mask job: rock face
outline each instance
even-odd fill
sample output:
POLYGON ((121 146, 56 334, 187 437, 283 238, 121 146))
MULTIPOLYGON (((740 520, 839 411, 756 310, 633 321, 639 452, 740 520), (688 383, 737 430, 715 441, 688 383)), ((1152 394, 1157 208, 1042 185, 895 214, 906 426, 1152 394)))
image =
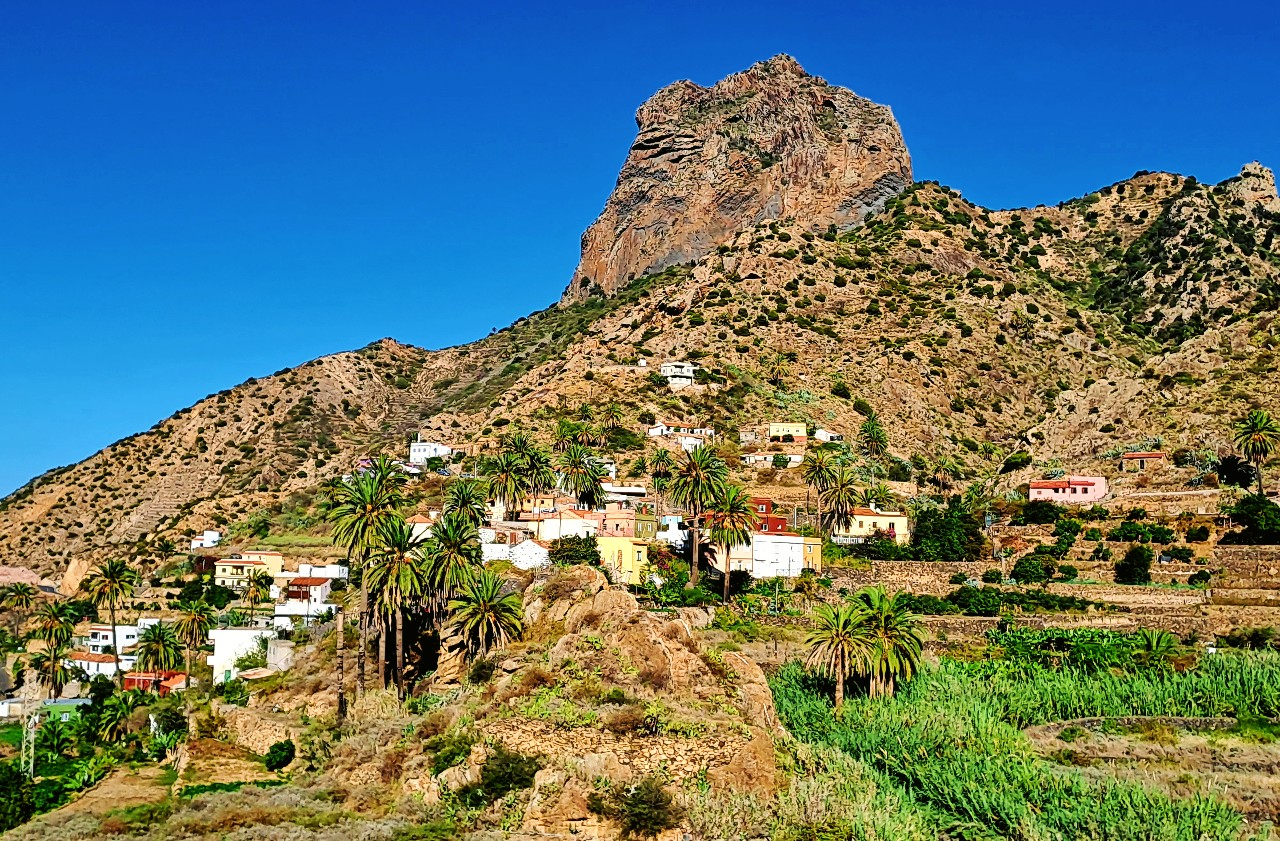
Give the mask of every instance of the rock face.
POLYGON ((909 154, 890 110, 806 73, 795 60, 783 54, 705 88, 686 80, 660 90, 636 112, 639 132, 603 212, 583 236, 581 261, 564 298, 577 300, 592 294, 611 295, 637 277, 704 256, 742 227, 765 220, 795 217, 817 231, 833 224, 842 230, 858 222, 912 182, 909 154))

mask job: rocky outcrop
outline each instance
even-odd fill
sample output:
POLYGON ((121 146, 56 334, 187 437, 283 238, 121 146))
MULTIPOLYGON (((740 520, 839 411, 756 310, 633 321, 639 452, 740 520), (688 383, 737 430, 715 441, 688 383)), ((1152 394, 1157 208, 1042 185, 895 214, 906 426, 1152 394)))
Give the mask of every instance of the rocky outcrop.
POLYGON ((795 217, 812 229, 846 228, 862 220, 913 181, 909 155, 891 110, 806 73, 794 59, 783 54, 705 88, 685 80, 658 91, 637 113, 638 134, 603 213, 583 236, 581 262, 564 297, 576 300, 598 292, 609 296, 635 278, 702 257, 743 227, 765 220, 795 217))

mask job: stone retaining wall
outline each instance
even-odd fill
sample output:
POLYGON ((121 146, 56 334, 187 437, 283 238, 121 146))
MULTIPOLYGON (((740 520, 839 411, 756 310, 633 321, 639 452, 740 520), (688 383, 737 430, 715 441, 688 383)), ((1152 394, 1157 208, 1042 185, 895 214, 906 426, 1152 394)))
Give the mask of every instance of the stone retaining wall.
POLYGON ((259 755, 264 755, 273 743, 292 739, 296 744, 303 729, 290 718, 246 707, 240 707, 215 700, 211 702, 212 712, 224 719, 226 732, 233 742, 259 755))

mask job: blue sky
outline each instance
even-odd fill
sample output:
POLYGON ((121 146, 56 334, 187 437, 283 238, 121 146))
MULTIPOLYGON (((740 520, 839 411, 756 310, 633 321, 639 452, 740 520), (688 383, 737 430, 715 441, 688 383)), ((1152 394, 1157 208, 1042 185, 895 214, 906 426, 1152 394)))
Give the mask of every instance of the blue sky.
POLYGON ((556 300, 576 264, 579 236, 603 206, 634 133, 633 111, 653 90, 682 77, 706 84, 779 52, 791 53, 810 71, 895 108, 920 179, 939 180, 992 207, 1060 201, 1144 169, 1168 169, 1220 181, 1254 158, 1280 167, 1280 15, 1267 3, 754 3, 424 3, 224 2, 215 3, 9 3, 0 11, 0 494, 48 468, 75 461, 221 388, 385 336, 433 348, 468 341, 556 300))

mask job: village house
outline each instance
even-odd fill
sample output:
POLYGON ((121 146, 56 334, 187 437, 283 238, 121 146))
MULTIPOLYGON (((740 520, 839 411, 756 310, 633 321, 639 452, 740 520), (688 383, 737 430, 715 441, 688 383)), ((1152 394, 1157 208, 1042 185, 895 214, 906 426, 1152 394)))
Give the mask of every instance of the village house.
MULTIPOLYGON (((113 678, 116 673, 116 662, 114 654, 82 651, 73 651, 64 659, 64 664, 71 668, 77 668, 83 670, 89 680, 96 676, 101 675, 108 678, 113 678)), ((133 667, 136 662, 136 657, 122 655, 120 659, 121 663, 121 668, 126 670, 133 667)))
POLYGON ((771 442, 793 442, 802 444, 807 442, 807 424, 798 422, 771 422, 768 426, 768 437, 771 442))
POLYGON ((1029 499, 1033 501, 1038 500, 1045 500, 1061 504, 1090 504, 1098 502, 1107 496, 1109 491, 1107 480, 1100 476, 1069 476, 1065 478, 1052 480, 1032 480, 1029 485, 1029 499))
POLYGON ((803 461, 803 456, 797 453, 757 452, 741 454, 740 459, 743 466, 782 469, 792 469, 798 467, 803 461))
POLYGON ((635 538, 609 535, 597 537, 597 543, 602 565, 609 569, 614 583, 634 585, 640 584, 642 571, 648 562, 648 541, 635 538))
POLYGON ((155 691, 159 696, 164 697, 175 691, 180 691, 187 687, 187 675, 177 671, 130 671, 123 676, 123 689, 128 690, 155 691))
POLYGON ((415 541, 421 541, 426 540, 432 537, 433 532, 432 530, 436 522, 435 518, 419 514, 415 514, 407 518, 405 522, 410 528, 412 539, 415 541))
POLYGON ((420 434, 416 441, 410 443, 408 462, 413 465, 426 465, 431 458, 449 459, 453 451, 451 447, 440 443, 422 441, 420 434))
POLYGON ((668 384, 673 390, 693 385, 696 367, 693 363, 685 361, 673 361, 664 363, 660 366, 660 375, 667 379, 668 384))
POLYGON ((90 625, 85 633, 78 638, 76 643, 94 654, 110 653, 116 650, 122 651, 133 647, 137 643, 140 631, 137 624, 119 624, 115 625, 95 623, 90 625))
POLYGON ((834 432, 823 428, 819 428, 815 430, 813 437, 817 440, 825 443, 832 442, 840 442, 844 441, 844 435, 840 433, 834 432))
POLYGON ((760 436, 759 436, 758 432, 750 430, 740 430, 739 432, 738 439, 740 444, 749 444, 757 442, 760 436))
POLYGON ((682 550, 689 537, 689 531, 683 527, 682 517, 676 515, 663 515, 658 522, 658 530, 655 536, 656 540, 670 545, 678 550, 682 550))
POLYGON ((1133 470, 1138 472, 1145 471, 1149 464, 1153 467, 1163 464, 1166 457, 1164 452, 1153 451, 1149 452, 1132 452, 1123 454, 1119 467, 1120 472, 1126 472, 1133 470))
POLYGON ((522 570, 542 569, 550 565, 549 554, 550 542, 538 540, 525 540, 511 547, 509 554, 509 559, 514 566, 522 570))
POLYGON ((307 602, 314 605, 323 604, 327 602, 331 593, 332 579, 317 577, 298 577, 289 581, 286 597, 289 601, 307 602))
POLYGON ((650 437, 664 437, 679 434, 696 435, 711 439, 716 434, 714 428, 705 426, 697 426, 688 422, 680 422, 660 421, 656 425, 649 427, 646 434, 650 437))
POLYGON ((777 577, 792 578, 797 577, 807 569, 822 572, 822 539, 817 537, 807 537, 791 532, 753 533, 750 544, 731 547, 728 553, 729 570, 747 570, 753 578, 762 579, 777 577))
POLYGON ((901 512, 884 512, 869 508, 857 507, 851 513, 852 520, 849 525, 834 530, 831 536, 832 542, 844 545, 863 543, 880 533, 895 540, 899 544, 905 544, 910 540, 909 520, 906 514, 901 512))
POLYGON ((211 631, 209 636, 215 650, 207 659, 216 685, 233 679, 240 674, 234 665, 236 660, 256 649, 261 638, 271 639, 275 632, 256 628, 219 628, 211 631))
POLYGON ((221 540, 222 535, 219 531, 213 530, 205 530, 201 535, 192 539, 190 546, 192 550, 212 548, 217 547, 221 540))
POLYGON ((332 564, 320 565, 303 563, 299 565, 298 574, 305 577, 335 579, 346 579, 350 576, 348 566, 341 564, 332 564))
POLYGON ((787 518, 782 515, 775 513, 775 504, 772 499, 764 497, 751 497, 751 504, 758 517, 757 532, 764 533, 780 533, 788 530, 787 518))
POLYGON ((588 512, 582 512, 570 508, 536 514, 529 519, 535 540, 552 541, 562 537, 573 536, 587 537, 596 535, 598 524, 594 518, 587 516, 588 512))
POLYGON ((214 583, 218 585, 239 592, 245 589, 249 575, 254 572, 270 573, 266 565, 259 561, 246 559, 234 554, 231 558, 221 559, 215 565, 214 583))

